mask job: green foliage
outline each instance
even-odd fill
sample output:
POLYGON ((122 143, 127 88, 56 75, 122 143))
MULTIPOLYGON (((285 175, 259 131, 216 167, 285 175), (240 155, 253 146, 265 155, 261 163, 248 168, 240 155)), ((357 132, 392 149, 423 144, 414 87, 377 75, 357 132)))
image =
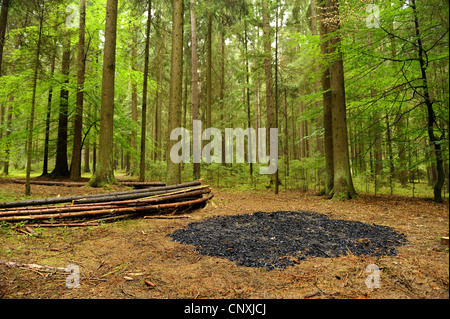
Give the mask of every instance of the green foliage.
MULTIPOLYGON (((352 172, 356 188, 368 192, 413 193, 432 184, 435 159, 427 130, 427 111, 423 102, 423 85, 417 53, 417 43, 411 1, 377 1, 380 13, 380 29, 366 26, 368 1, 340 1, 341 43, 344 60, 348 131, 352 172), (399 186, 399 176, 406 171, 407 185, 399 186)), ((278 69, 279 177, 282 189, 322 190, 324 182, 323 115, 321 76, 326 65, 320 51, 321 38, 317 29, 314 35, 310 1, 273 1, 268 1, 272 28, 272 48, 275 49, 275 19, 278 12, 278 60, 272 65, 278 69)), ((222 1, 196 2, 199 67, 199 119, 205 119, 206 96, 205 92, 207 13, 210 9, 213 16, 212 52, 213 86, 212 124, 218 128, 248 127, 247 105, 250 104, 250 127, 266 127, 266 108, 261 3, 251 0, 238 2, 222 1), (222 55, 222 40, 226 46, 222 55), (247 102, 247 88, 251 100, 247 102), (222 83, 222 62, 224 70, 222 83)), ((0 162, 9 161, 12 174, 25 168, 25 150, 34 65, 39 26, 37 12, 28 1, 14 1, 9 14, 0 80, 0 106, 2 110, 0 121, 0 162), (11 121, 6 120, 10 109, 11 121)), ((32 170, 37 175, 42 167, 49 90, 53 90, 50 121, 49 166, 54 165, 58 121, 59 93, 62 87, 69 89, 69 129, 68 148, 69 158, 72 151, 73 121, 75 111, 78 33, 76 28, 67 28, 67 19, 72 12, 66 12, 67 5, 79 2, 66 0, 39 0, 44 9, 43 39, 38 70, 32 170), (64 84, 61 69, 62 39, 66 31, 70 34, 71 56, 69 83, 64 84), (54 75, 49 72, 53 55, 56 59, 54 75)), ((114 134, 114 158, 123 168, 126 157, 131 163, 128 173, 136 173, 140 150, 143 62, 147 1, 120 2, 117 33, 114 134), (131 120, 132 84, 137 88, 137 121, 131 120), (135 39, 137 59, 132 58, 135 39)), ((167 130, 171 41, 171 9, 167 2, 156 0, 152 2, 152 16, 147 131, 147 179, 165 181, 166 164, 164 160, 166 144, 170 134, 167 130), (161 108, 160 122, 162 145, 156 145, 156 105, 159 101, 161 108), (156 161, 155 154, 162 155, 156 161), (162 75, 158 78, 161 65, 162 75)), ((448 167, 449 149, 448 133, 449 101, 448 3, 441 0, 417 1, 418 21, 426 57, 429 92, 432 97, 437 122, 433 129, 439 140, 445 162, 448 167)), ((83 138, 91 151, 98 144, 103 58, 103 49, 106 0, 87 1, 86 28, 86 74, 84 90, 83 138)), ((249 176, 249 163, 226 165, 201 163, 202 179, 218 187, 264 189, 271 186, 269 177, 259 174, 260 163, 253 163, 253 175, 249 176)), ((183 103, 182 124, 186 113, 186 127, 191 129, 191 71, 189 10, 186 5, 185 22, 184 80, 186 85, 183 103)), ((182 180, 192 180, 192 163, 183 164, 182 180)))

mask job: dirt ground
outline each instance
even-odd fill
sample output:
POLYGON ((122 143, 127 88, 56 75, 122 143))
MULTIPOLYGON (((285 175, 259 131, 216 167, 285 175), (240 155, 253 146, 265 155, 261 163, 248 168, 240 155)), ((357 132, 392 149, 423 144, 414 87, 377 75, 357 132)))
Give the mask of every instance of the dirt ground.
MULTIPOLYGON (((448 200, 443 204, 436 204, 430 200, 395 196, 376 196, 362 194, 360 199, 348 201, 332 201, 311 193, 303 193, 299 191, 282 191, 277 196, 268 191, 242 191, 213 189, 215 196, 205 208, 191 212, 188 218, 178 219, 137 219, 117 221, 92 227, 42 228, 36 230, 36 234, 30 235, 20 232, 19 228, 0 226, 0 260, 57 267, 78 266, 80 271, 79 288, 67 288, 66 281, 68 274, 0 265, 0 298, 79 298, 200 298, 228 298, 251 299, 301 298, 346 299, 422 298, 433 299, 449 298, 449 247, 440 243, 440 236, 448 236, 449 228, 448 200), (292 210, 315 211, 336 218, 390 226, 407 236, 408 244, 398 248, 398 255, 394 257, 355 256, 351 255, 333 258, 310 258, 286 269, 268 271, 264 268, 253 268, 238 266, 229 260, 199 255, 194 248, 175 242, 167 235, 189 223, 213 216, 242 214, 260 211, 271 212, 292 210), (366 267, 373 264, 379 268, 379 288, 369 288, 366 284, 366 279, 376 273, 366 271, 366 267)), ((97 193, 105 190, 75 187, 33 186, 34 196, 49 197, 97 193)), ((20 194, 23 190, 23 185, 1 182, 0 191, 20 194)))

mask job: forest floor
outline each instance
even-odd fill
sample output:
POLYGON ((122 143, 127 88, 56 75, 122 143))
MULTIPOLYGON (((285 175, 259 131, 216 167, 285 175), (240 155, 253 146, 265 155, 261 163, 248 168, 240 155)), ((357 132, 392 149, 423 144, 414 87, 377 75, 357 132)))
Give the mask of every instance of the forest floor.
MULTIPOLYGON (((332 201, 313 193, 294 191, 282 191, 277 196, 270 191, 234 190, 213 188, 215 196, 204 208, 189 213, 189 218, 179 219, 137 219, 123 220, 92 227, 40 228, 32 235, 25 234, 10 226, 0 225, 0 260, 60 267, 66 267, 71 264, 78 265, 80 272, 80 285, 78 289, 70 289, 66 287, 67 274, 12 267, 0 264, 0 298, 178 298, 260 298, 264 299, 289 298, 368 298, 425 298, 429 299, 449 298, 449 246, 441 244, 440 237, 449 235, 449 203, 437 204, 427 199, 383 195, 377 196, 361 194, 359 200, 332 201), (293 266, 269 271, 265 268, 244 267, 226 259, 200 255, 193 246, 184 245, 174 241, 168 235, 192 222, 203 220, 210 217, 243 214, 255 212, 298 211, 296 210, 320 212, 331 218, 386 225, 407 236, 408 243, 397 248, 398 255, 391 257, 357 256, 351 255, 329 258, 308 258, 293 266), (366 266, 376 264, 380 270, 379 288, 367 288, 366 279, 371 273, 366 272, 366 266)), ((99 193, 106 190, 83 187, 32 186, 33 197, 52 197, 99 193)), ((17 194, 23 193, 24 186, 0 180, 0 193, 17 194)), ((109 190, 123 190, 125 187, 114 187, 109 190)))

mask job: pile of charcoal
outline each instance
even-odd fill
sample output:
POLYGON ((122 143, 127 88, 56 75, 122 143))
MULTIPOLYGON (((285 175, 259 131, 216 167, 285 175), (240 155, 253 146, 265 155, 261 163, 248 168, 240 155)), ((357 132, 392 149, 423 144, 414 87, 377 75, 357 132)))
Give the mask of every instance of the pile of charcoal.
POLYGON ((290 212, 281 211, 272 213, 258 212, 251 214, 216 217, 188 224, 186 228, 177 230, 169 235, 174 240, 183 244, 194 245, 199 253, 203 255, 226 258, 233 261, 242 266, 255 267, 264 267, 269 270, 276 268, 283 268, 300 262, 308 257, 335 257, 350 254, 357 256, 361 255, 382 256, 395 256, 397 252, 396 247, 406 243, 406 236, 393 230, 391 227, 374 224, 370 225, 357 221, 332 219, 323 214, 311 212, 294 211, 290 212))

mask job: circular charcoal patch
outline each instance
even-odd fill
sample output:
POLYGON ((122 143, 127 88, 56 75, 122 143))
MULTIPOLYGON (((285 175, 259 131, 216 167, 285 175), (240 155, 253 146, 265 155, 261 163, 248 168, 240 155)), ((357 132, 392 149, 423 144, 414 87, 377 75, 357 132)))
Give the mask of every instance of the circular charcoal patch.
POLYGON ((189 223, 186 228, 177 230, 169 235, 174 240, 183 244, 195 245, 199 253, 205 255, 226 258, 235 262, 239 265, 251 267, 264 267, 269 270, 293 265, 309 257, 334 257, 348 254, 349 250, 353 255, 392 256, 398 254, 395 247, 406 243, 406 236, 393 230, 390 226, 370 225, 357 221, 330 219, 326 215, 310 212, 303 212, 299 211, 289 212, 280 211, 272 213, 258 212, 251 214, 215 217, 199 222, 189 223))

